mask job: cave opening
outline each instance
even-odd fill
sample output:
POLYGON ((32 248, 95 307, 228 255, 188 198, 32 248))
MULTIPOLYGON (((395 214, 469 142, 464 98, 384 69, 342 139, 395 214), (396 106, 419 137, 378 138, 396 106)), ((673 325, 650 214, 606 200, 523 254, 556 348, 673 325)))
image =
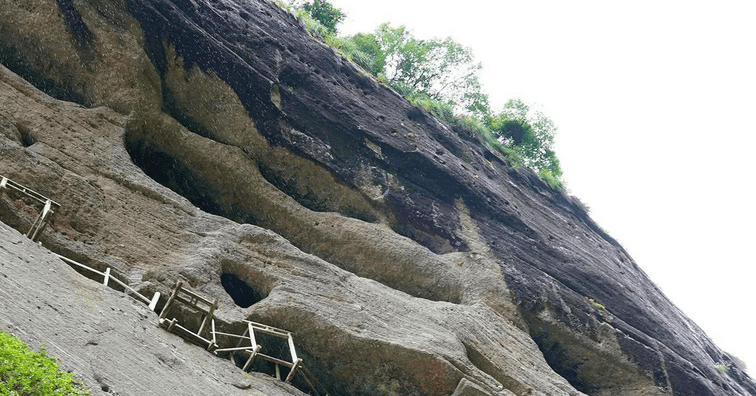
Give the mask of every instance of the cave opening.
POLYGON ((22 142, 23 147, 29 147, 33 145, 37 142, 37 138, 34 135, 29 129, 29 128, 24 125, 16 125, 16 128, 21 136, 22 142))
POLYGON ((233 300, 236 305, 243 308, 247 308, 263 299, 265 295, 262 291, 249 285, 249 284, 235 275, 228 273, 221 274, 221 283, 225 290, 233 300))
POLYGON ((125 144, 132 161, 150 177, 157 182, 189 200, 195 206, 205 212, 228 218, 233 221, 240 223, 257 224, 252 216, 237 205, 222 202, 221 193, 199 174, 188 166, 183 160, 153 144, 142 139, 134 139, 127 136, 125 144))
POLYGON ((531 336, 541 351, 548 365, 558 374, 564 378, 577 390, 584 393, 589 394, 593 393, 596 389, 582 377, 580 367, 583 363, 571 357, 566 347, 548 333, 544 331, 531 336))
POLYGON ((139 167, 150 177, 162 185, 185 197, 196 206, 206 212, 218 215, 223 215, 221 208, 212 197, 213 191, 209 184, 193 173, 182 161, 144 141, 127 141, 127 150, 135 164, 139 167))

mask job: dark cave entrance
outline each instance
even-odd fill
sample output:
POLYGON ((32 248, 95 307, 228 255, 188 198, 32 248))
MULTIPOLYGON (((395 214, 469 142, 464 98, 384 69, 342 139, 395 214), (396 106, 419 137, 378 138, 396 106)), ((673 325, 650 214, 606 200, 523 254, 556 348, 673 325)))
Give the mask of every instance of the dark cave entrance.
POLYGON ((578 361, 570 356, 567 348, 557 341, 552 339, 548 333, 542 332, 532 337, 541 351, 548 365, 558 374, 564 378, 577 390, 584 393, 589 394, 596 390, 591 384, 585 381, 580 374, 580 369, 582 362, 578 361))
POLYGON ((233 274, 227 273, 221 274, 221 283, 225 290, 232 298, 235 304, 243 308, 247 308, 256 303, 262 300, 265 296, 262 291, 252 287, 243 280, 233 274))
POLYGON ((162 185, 185 197, 196 206, 206 212, 223 216, 225 214, 214 198, 214 192, 210 185, 195 174, 182 161, 163 151, 148 142, 138 140, 134 141, 127 140, 126 148, 135 164, 139 167, 150 177, 162 185))

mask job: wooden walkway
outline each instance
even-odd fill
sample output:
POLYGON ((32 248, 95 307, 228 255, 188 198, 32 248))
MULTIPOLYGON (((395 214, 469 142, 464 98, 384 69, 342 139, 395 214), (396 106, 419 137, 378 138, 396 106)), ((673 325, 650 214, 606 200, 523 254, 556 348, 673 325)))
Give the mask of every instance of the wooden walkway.
MULTIPOLYGON (((255 361, 261 359, 275 364, 275 377, 281 380, 281 366, 288 368, 289 372, 284 381, 290 384, 298 374, 316 396, 329 396, 327 390, 305 366, 302 359, 297 356, 292 332, 287 331, 263 324, 245 320, 246 328, 242 335, 217 331, 214 316, 218 303, 217 299, 211 300, 185 287, 182 280, 178 280, 158 318, 158 326, 163 328, 203 347, 208 351, 220 357, 226 355, 234 362, 234 356, 241 355, 245 361, 242 370, 247 373, 255 361), (290 353, 291 362, 263 353, 264 346, 257 342, 256 332, 285 340, 290 353), (183 304, 188 310, 200 314, 202 319, 198 328, 194 331, 191 325, 184 323, 177 318, 168 318, 168 315, 177 304, 183 304), (230 346, 235 339, 235 346, 230 346)), ((60 207, 58 203, 26 187, 0 175, 0 194, 7 190, 15 194, 19 194, 40 204, 39 214, 26 235, 30 240, 35 241, 60 207)), ((161 296, 158 291, 149 299, 112 275, 110 266, 103 272, 53 252, 53 254, 69 265, 85 272, 89 272, 103 277, 103 284, 112 288, 114 283, 123 288, 125 293, 146 304, 154 313, 161 296)))

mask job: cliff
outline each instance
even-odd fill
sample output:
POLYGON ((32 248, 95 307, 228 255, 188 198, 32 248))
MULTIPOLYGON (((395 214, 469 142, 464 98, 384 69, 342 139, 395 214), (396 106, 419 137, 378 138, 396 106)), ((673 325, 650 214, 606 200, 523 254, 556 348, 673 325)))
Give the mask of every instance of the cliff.
MULTIPOLYGON (((96 268, 113 267, 115 275, 147 295, 158 290, 165 295, 179 278, 204 294, 220 299, 218 323, 230 329, 249 319, 294 331, 305 363, 333 395, 447 395, 452 393, 538 395, 755 395, 756 384, 735 366, 723 373, 715 365, 730 363, 729 357, 661 293, 620 245, 596 225, 576 200, 547 186, 530 171, 513 168, 479 142, 440 123, 312 37, 294 16, 264 0, 0 0, 0 173, 55 199, 62 206, 40 239, 45 248, 96 268), (246 297, 221 279, 244 281, 246 297), (243 307, 234 302, 245 297, 251 305, 243 307), (463 392, 459 383, 473 384, 463 392)), ((0 220, 24 233, 36 215, 23 202, 2 196, 0 220)), ((4 320, 31 334, 42 330, 13 310, 4 320)), ((109 388, 120 394, 139 394, 140 390, 112 373, 109 388)), ((190 383, 202 379, 172 367, 154 366, 156 370, 190 383)), ((84 288, 66 275, 50 279, 62 289, 84 288)), ((267 394, 268 379, 256 376, 250 387, 267 394)), ((18 235, 3 231, 3 246, 12 246, 18 235)), ((20 303, 38 298, 21 290, 20 303)), ((66 303, 84 308, 86 303, 71 297, 66 303)), ((31 253, 3 248, 17 258, 31 253)))

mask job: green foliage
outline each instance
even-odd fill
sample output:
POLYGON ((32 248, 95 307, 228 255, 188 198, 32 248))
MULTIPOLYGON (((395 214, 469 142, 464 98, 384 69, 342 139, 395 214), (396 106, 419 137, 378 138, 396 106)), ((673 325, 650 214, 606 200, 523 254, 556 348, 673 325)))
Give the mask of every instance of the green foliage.
POLYGON ((386 55, 383 51, 375 35, 371 33, 359 33, 345 38, 349 43, 349 51, 348 55, 357 63, 370 73, 374 75, 382 74, 385 67, 386 55))
POLYGON ((448 103, 441 100, 432 98, 422 93, 412 93, 411 89, 401 84, 399 84, 397 91, 401 94, 407 97, 410 102, 414 105, 418 105, 431 112, 436 118, 445 122, 448 124, 453 125, 456 120, 452 106, 448 103))
POLYGON ((456 42, 452 38, 423 40, 418 40, 404 26, 394 27, 385 22, 376 29, 374 36, 380 47, 385 64, 384 73, 393 87, 400 87, 405 91, 423 94, 430 98, 444 101, 451 104, 455 110, 481 115, 488 111, 488 97, 483 92, 477 75, 483 66, 475 61, 471 50, 456 42))
POLYGON ((606 309, 604 305, 598 302, 594 299, 589 297, 586 297, 588 300, 590 302, 597 308, 600 310, 604 310, 606 309))
POLYGON ((714 366, 717 370, 724 374, 726 374, 730 371, 730 367, 727 365, 722 364, 718 364, 714 366))
POLYGON ((470 135, 473 136, 481 136, 488 130, 481 120, 475 117, 471 116, 461 116, 455 118, 454 124, 458 125, 470 135))
POLYGON ((552 188, 563 189, 561 166, 553 150, 555 126, 551 120, 539 111, 535 111, 519 99, 510 100, 499 114, 491 115, 488 95, 483 92, 478 75, 482 65, 475 61, 471 50, 450 38, 423 40, 416 39, 405 26, 393 27, 388 23, 381 24, 373 33, 360 33, 346 37, 336 37, 336 26, 345 18, 345 14, 325 0, 302 1, 290 0, 298 17, 302 19, 310 32, 373 75, 380 81, 389 85, 413 104, 423 107, 440 120, 450 125, 458 125, 471 136, 480 136, 487 146, 505 156, 513 166, 524 166, 534 170, 552 188))
POLYGON ((499 141, 498 136, 493 133, 490 129, 484 128, 481 132, 481 137, 484 142, 487 146, 493 150, 497 151, 509 160, 511 166, 516 167, 522 166, 523 161, 518 152, 504 145, 499 141))
POLYGON ((341 9, 334 8, 332 4, 325 0, 315 0, 312 2, 307 1, 300 7, 305 11, 315 20, 327 29, 327 33, 333 34, 337 34, 337 25, 345 19, 346 15, 341 9))
POLYGON ((563 182, 553 175, 551 171, 547 169, 542 169, 538 174, 540 178, 544 180, 551 188, 558 190, 563 190, 564 186, 563 182))
POLYGON ((25 343, 17 337, 0 331, 0 395, 88 395, 90 391, 74 386, 73 374, 59 371, 57 359, 48 356, 43 345, 39 353, 30 351, 25 343))
POLYGON ((330 35, 331 33, 326 26, 325 26, 318 21, 312 18, 310 14, 305 11, 306 10, 299 8, 301 9, 296 9, 296 16, 304 21, 307 28, 309 32, 320 39, 324 39, 330 35))
POLYGON ((275 4, 284 9, 291 12, 292 10, 292 6, 291 4, 284 1, 279 0, 275 0, 275 4))
POLYGON ((488 118, 487 122, 492 131, 496 134, 504 145, 518 152, 525 166, 534 170, 550 185, 555 188, 563 188, 560 179, 562 172, 560 163, 553 149, 554 135, 557 129, 553 122, 540 111, 535 111, 519 99, 508 101, 501 112, 488 118))

